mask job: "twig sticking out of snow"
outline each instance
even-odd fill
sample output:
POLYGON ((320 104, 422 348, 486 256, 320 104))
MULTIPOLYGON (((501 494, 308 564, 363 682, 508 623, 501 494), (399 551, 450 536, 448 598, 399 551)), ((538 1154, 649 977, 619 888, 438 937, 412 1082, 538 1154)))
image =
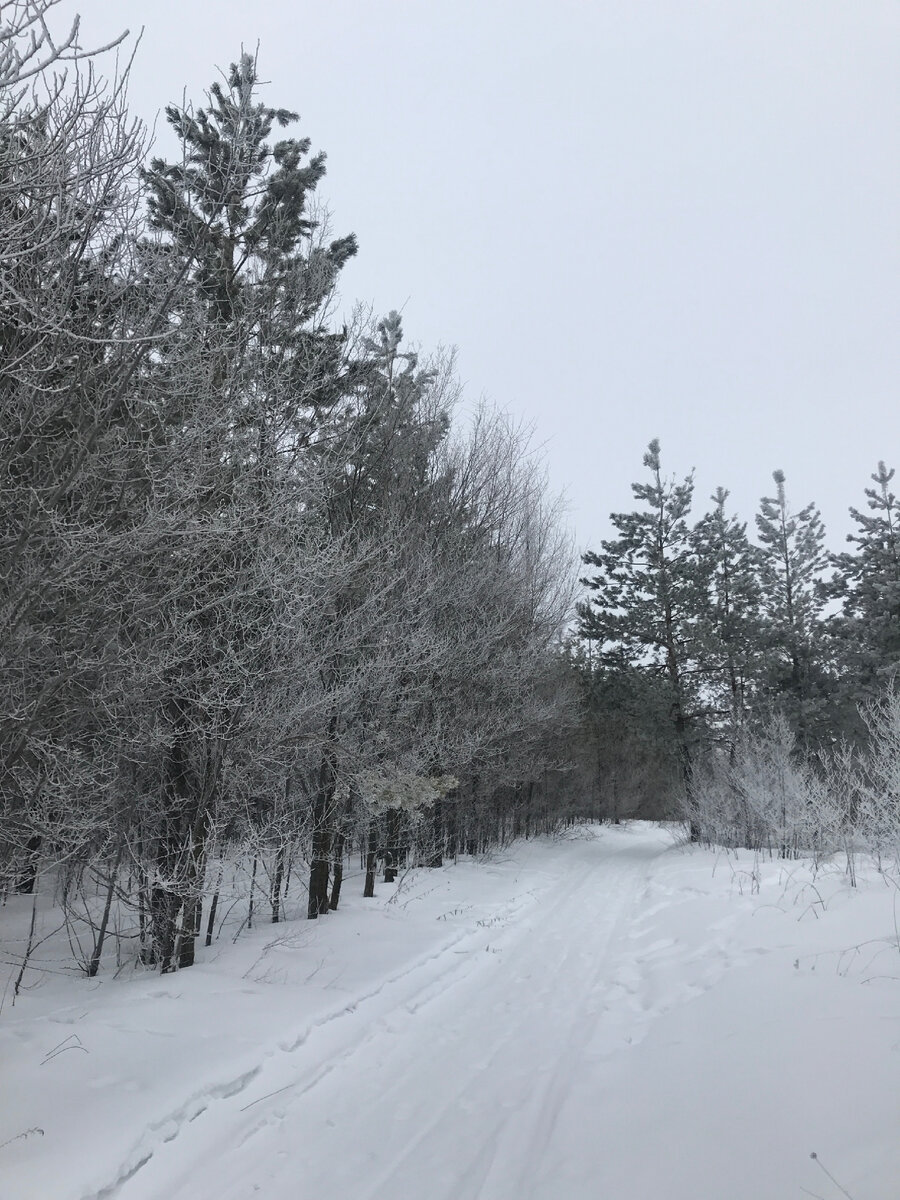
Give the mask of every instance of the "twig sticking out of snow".
POLYGON ((0 1144, 0 1150, 21 1139, 25 1139, 33 1135, 44 1136, 44 1130, 38 1127, 33 1127, 22 1132, 8 1139, 4 1142, 0 1144))

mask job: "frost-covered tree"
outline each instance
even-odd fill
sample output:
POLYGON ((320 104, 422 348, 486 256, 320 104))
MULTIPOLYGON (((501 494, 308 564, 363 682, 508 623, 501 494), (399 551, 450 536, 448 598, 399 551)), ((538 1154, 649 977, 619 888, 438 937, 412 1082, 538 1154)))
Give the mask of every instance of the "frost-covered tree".
POLYGON ((681 483, 663 478, 658 440, 652 440, 643 461, 650 474, 649 482, 632 484, 632 492, 642 507, 628 513, 614 513, 611 518, 620 536, 602 543, 602 551, 585 553, 584 562, 598 571, 582 581, 592 593, 589 603, 580 607, 582 636, 592 639, 602 656, 613 652, 635 667, 662 677, 667 685, 669 714, 680 756, 684 788, 689 792, 700 697, 698 669, 701 579, 688 520, 693 496, 693 478, 689 475, 681 483))
POLYGON ((260 101, 255 60, 243 55, 197 109, 170 106, 166 115, 182 145, 177 162, 155 158, 143 172, 140 132, 128 122, 120 85, 107 92, 90 71, 63 84, 39 72, 76 49, 76 31, 52 48, 39 1, 11 7, 12 25, 0 24, 0 250, 0 454, 4 555, 0 587, 0 788, 5 881, 34 888, 43 854, 55 864, 62 896, 91 932, 81 965, 98 971, 111 910, 132 902, 144 961, 168 970, 191 964, 202 920, 211 940, 226 866, 247 865, 248 923, 261 886, 278 921, 288 880, 308 866, 310 916, 337 905, 345 850, 354 843, 393 870, 412 844, 421 861, 439 862, 444 847, 484 846, 530 827, 552 827, 566 762, 568 702, 558 643, 569 613, 572 574, 567 540, 522 431, 500 415, 481 412, 465 431, 451 429, 457 382, 448 357, 425 361, 403 342, 399 316, 333 329, 329 301, 354 239, 331 240, 312 204, 325 164, 304 139, 276 137, 295 117, 260 101), (22 86, 27 78, 49 84, 46 97, 22 86))
POLYGON ((579 767, 586 798, 590 797, 590 815, 617 822, 630 816, 654 819, 667 815, 667 801, 677 788, 681 771, 680 750, 671 718, 669 695, 665 680, 636 666, 619 654, 594 655, 591 643, 582 643, 572 652, 571 667, 576 674, 580 702, 578 734, 573 752, 579 767))
POLYGON ((825 533, 818 509, 811 503, 795 514, 790 508, 786 495, 784 471, 776 470, 773 474, 777 495, 763 498, 755 521, 761 547, 760 574, 765 622, 765 682, 770 698, 785 708, 802 745, 822 735, 827 718, 826 705, 831 687, 822 622, 824 598, 820 580, 828 559, 823 546, 825 533))
POLYGON ((184 272, 162 270, 139 252, 139 169, 144 149, 144 130, 126 111, 126 75, 103 80, 97 57, 78 50, 78 25, 56 40, 51 33, 50 2, 5 5, 0 13, 0 476, 0 778, 4 855, 14 867, 26 847, 31 863, 48 842, 62 858, 82 860, 115 839, 121 700, 127 669, 117 637, 122 603, 152 524, 148 519, 145 478, 131 467, 145 448, 136 405, 136 387, 179 292, 184 272))
POLYGON ((871 476, 874 486, 865 489, 869 513, 851 507, 850 512, 858 527, 847 539, 854 549, 830 557, 835 571, 827 592, 841 602, 841 612, 828 622, 836 638, 842 669, 841 688, 854 703, 866 702, 882 691, 886 681, 892 678, 900 666, 900 512, 895 494, 890 487, 895 472, 879 462, 877 472, 871 476))
POLYGON ((412 813, 409 804, 367 804, 371 789, 359 783, 361 777, 419 779, 418 795, 429 796, 432 781, 449 775, 460 780, 457 800, 427 804, 433 846, 426 859, 439 861, 447 816, 460 811, 472 776, 513 786, 531 769, 528 753, 553 720, 552 702, 539 694, 547 675, 545 665, 567 609, 555 512, 543 500, 544 486, 524 462, 523 440, 498 417, 480 417, 467 435, 449 438, 451 411, 457 389, 451 363, 420 364, 417 354, 402 348, 400 320, 392 313, 360 340, 366 358, 355 364, 350 398, 334 412, 330 434, 314 452, 323 473, 327 535, 338 545, 368 553, 368 567, 316 608, 329 615, 320 632, 336 646, 320 676, 325 720, 312 787, 314 832, 310 881, 310 917, 327 912, 329 866, 348 820, 362 827, 369 853, 368 890, 374 885, 374 855, 383 850, 389 874, 395 867, 403 824, 412 813), (514 764, 507 754, 507 739, 517 737, 519 752, 514 764))
POLYGON ((197 110, 169 106, 165 115, 182 143, 179 163, 154 159, 145 175, 151 224, 158 233, 155 256, 179 264, 189 262, 189 288, 168 329, 150 379, 157 404, 160 460, 173 463, 155 497, 164 530, 155 577, 163 628, 152 631, 136 620, 139 635, 162 647, 155 679, 155 746, 163 751, 145 762, 149 789, 157 773, 163 804, 148 811, 143 840, 153 881, 149 891, 154 956, 167 968, 178 940, 181 966, 191 961, 208 841, 238 795, 225 767, 235 753, 248 766, 240 741, 256 742, 251 723, 262 719, 255 691, 286 666, 272 655, 280 630, 308 576, 303 560, 315 559, 317 526, 311 515, 302 461, 305 448, 318 432, 321 411, 333 402, 342 360, 341 339, 328 331, 325 315, 339 269, 356 248, 353 237, 325 243, 308 208, 324 172, 324 155, 310 155, 309 139, 271 140, 273 131, 296 120, 296 115, 260 101, 255 59, 243 54, 197 110))
POLYGON ((759 551, 748 540, 745 524, 726 512, 728 492, 720 486, 713 496, 714 508, 697 522, 692 535, 703 589, 700 598, 700 668, 714 726, 721 730, 728 745, 732 746, 753 704, 762 658, 762 592, 759 576, 759 551))

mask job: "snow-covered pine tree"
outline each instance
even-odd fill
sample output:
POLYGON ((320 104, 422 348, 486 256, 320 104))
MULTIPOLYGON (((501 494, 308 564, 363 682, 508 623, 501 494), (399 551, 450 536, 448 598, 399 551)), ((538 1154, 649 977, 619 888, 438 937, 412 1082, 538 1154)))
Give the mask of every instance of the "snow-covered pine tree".
POLYGON ((871 476, 874 486, 865 489, 869 514, 852 507, 850 512, 859 529, 846 537, 855 549, 830 557, 835 573, 828 587, 829 595, 841 601, 842 609, 829 623, 836 637, 842 668, 842 690, 854 705, 873 699, 900 668, 900 507, 891 486, 895 471, 879 461, 877 471, 871 476))
POLYGON ((677 743, 685 792, 689 795, 700 702, 698 666, 701 578, 688 521, 694 488, 692 473, 679 483, 662 476, 659 440, 652 440, 642 462, 651 475, 648 482, 632 484, 633 495, 642 507, 628 513, 613 513, 611 519, 620 536, 602 543, 602 551, 584 554, 584 564, 597 568, 597 573, 582 580, 592 593, 589 603, 579 606, 581 635, 592 640, 602 654, 616 653, 637 669, 662 676, 668 687, 670 718, 677 743))
MULTIPOLYGON (((162 622, 152 638, 152 654, 160 662, 148 692, 160 761, 148 764, 148 795, 155 770, 162 804, 149 810, 141 843, 150 850, 152 953, 163 969, 191 963, 205 864, 216 812, 221 813, 227 761, 241 763, 241 784, 230 779, 232 808, 258 814, 260 785, 251 745, 262 751, 267 697, 287 696, 286 671, 301 675, 296 636, 286 641, 287 613, 303 590, 304 555, 296 548, 312 518, 298 463, 341 386, 342 337, 328 332, 326 310, 339 269, 357 247, 352 236, 327 243, 308 207, 325 170, 324 154, 311 154, 308 138, 272 141, 273 132, 296 121, 296 114, 261 103, 255 59, 244 53, 196 110, 169 105, 165 113, 182 146, 179 162, 154 159, 145 174, 150 220, 160 237, 157 253, 188 269, 190 288, 154 364, 153 380, 159 399, 159 457, 173 464, 156 494, 163 522, 178 535, 162 541, 155 581, 163 591, 162 622)), ((266 748, 267 779, 278 772, 277 755, 266 748)), ((279 769, 289 771, 290 753, 285 749, 279 769)), ((285 793, 284 778, 268 792, 285 793)))
POLYGON ((669 690, 665 679, 641 669, 616 652, 595 656, 589 644, 582 642, 572 649, 570 664, 578 688, 580 724, 569 749, 584 782, 575 784, 575 790, 584 790, 586 796, 573 795, 576 811, 618 823, 624 817, 654 818, 667 816, 665 804, 681 776, 680 751, 671 719, 669 690), (589 797, 590 809, 583 807, 589 797))
POLYGON ((701 670, 711 709, 712 724, 719 729, 730 752, 752 706, 755 686, 761 666, 761 610, 762 596, 759 575, 760 557, 757 549, 748 540, 745 524, 726 512, 727 490, 719 487, 712 497, 714 508, 699 520, 692 536, 703 586, 700 614, 701 670))
POLYGON ((755 520, 761 545, 760 574, 766 627, 763 640, 765 658, 764 681, 769 700, 783 708, 804 748, 824 734, 829 698, 833 685, 828 669, 822 614, 825 601, 820 581, 828 559, 823 545, 825 532, 818 508, 812 502, 796 513, 791 510, 786 495, 784 471, 772 472, 777 491, 775 497, 763 497, 755 520))
MULTIPOLYGON (((417 754, 407 739, 411 703, 421 692, 421 677, 434 650, 418 620, 421 603, 411 592, 421 569, 425 522, 429 521, 432 457, 449 428, 449 415, 434 371, 420 366, 417 353, 403 349, 400 315, 393 311, 360 336, 347 370, 345 395, 329 413, 320 438, 310 448, 320 485, 322 534, 350 561, 356 557, 363 568, 352 572, 321 603, 328 620, 317 624, 312 636, 329 648, 319 678, 323 712, 320 757, 311 791, 312 842, 307 916, 313 920, 336 905, 328 890, 330 861, 339 861, 348 820, 365 821, 366 788, 359 785, 360 772, 397 769, 404 754, 417 754), (341 795, 340 780, 351 781, 341 795)), ((396 811, 388 804, 383 825, 396 826, 396 811)), ((378 847, 378 829, 370 830, 371 857, 378 847)))

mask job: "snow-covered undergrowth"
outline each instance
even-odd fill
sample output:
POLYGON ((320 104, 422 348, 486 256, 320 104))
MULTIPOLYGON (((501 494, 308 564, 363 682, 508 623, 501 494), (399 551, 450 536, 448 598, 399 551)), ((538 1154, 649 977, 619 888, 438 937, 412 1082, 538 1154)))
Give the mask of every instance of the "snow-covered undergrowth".
MULTIPOLYGON (((900 1191, 900 959, 897 887, 863 867, 855 890, 836 868, 679 846, 663 828, 635 823, 623 828, 584 828, 568 839, 518 843, 492 861, 414 871, 367 902, 348 888, 340 911, 321 920, 259 927, 202 951, 198 966, 174 975, 109 970, 93 980, 30 971, 14 1008, 7 997, 0 1018, 0 1195, 6 1200, 246 1200, 300 1200, 331 1194, 351 1200, 595 1200, 775 1200, 812 1194, 831 1200, 843 1194, 822 1167, 856 1200, 895 1200, 900 1191)), ((14 897, 1 914, 7 926, 30 920, 30 897, 14 897)))

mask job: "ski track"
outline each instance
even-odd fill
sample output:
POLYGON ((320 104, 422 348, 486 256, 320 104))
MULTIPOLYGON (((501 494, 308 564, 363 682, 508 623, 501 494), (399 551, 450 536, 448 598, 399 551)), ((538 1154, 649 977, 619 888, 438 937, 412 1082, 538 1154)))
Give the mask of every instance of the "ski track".
MULTIPOLYGON (((677 941, 659 937, 645 946, 653 862, 665 850, 659 841, 610 844, 588 840, 568 844, 541 890, 515 897, 492 918, 460 932, 376 987, 280 1042, 255 1067, 200 1093, 148 1129, 112 1179, 82 1200, 299 1200, 322 1193, 372 1200, 418 1195, 425 1179, 430 1200, 556 1200, 552 1179, 545 1178, 549 1151, 574 1073, 638 1040, 657 1014, 702 992, 730 966, 725 927, 700 951, 681 952, 677 941), (691 978, 672 993, 671 970, 691 978)), ((652 913, 679 901, 670 895, 652 913)))
MULTIPOLYGON (((295 1097, 305 1094, 361 1046, 383 1033, 392 1013, 408 1012, 410 1016, 439 996, 456 980, 476 971, 479 960, 474 956, 485 936, 485 923, 479 921, 474 929, 462 930, 432 951, 379 982, 377 986, 310 1023, 302 1031, 278 1042, 276 1049, 267 1051, 258 1065, 220 1083, 198 1090, 182 1106, 149 1125, 147 1131, 129 1154, 112 1180, 83 1194, 83 1200, 113 1200, 126 1194, 121 1189, 151 1162, 159 1159, 165 1148, 217 1101, 240 1098, 239 1115, 289 1088, 295 1097), (347 1017, 360 1018, 346 1032, 346 1042, 323 1061, 313 1049, 313 1065, 305 1070, 289 1060, 336 1021, 348 1026, 347 1017), (243 1095, 255 1080, 265 1078, 256 1097, 243 1095), (286 1065, 291 1074, 282 1085, 272 1081, 286 1065), (443 965, 435 973, 435 964, 443 965)), ((507 926, 536 896, 531 892, 513 898, 491 918, 490 928, 507 926)), ((238 1135, 241 1145, 272 1120, 269 1116, 250 1123, 238 1135)), ((155 1198, 161 1194, 154 1190, 146 1194, 155 1198)))

